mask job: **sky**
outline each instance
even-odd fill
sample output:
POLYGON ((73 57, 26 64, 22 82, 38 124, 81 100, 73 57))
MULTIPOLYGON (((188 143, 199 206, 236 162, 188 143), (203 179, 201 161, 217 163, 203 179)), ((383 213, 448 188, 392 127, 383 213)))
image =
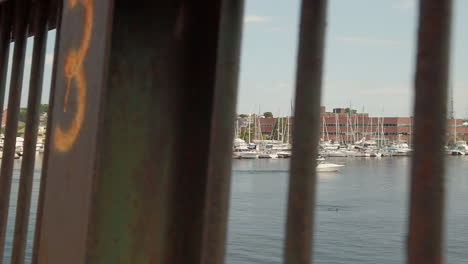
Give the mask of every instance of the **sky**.
MULTIPOLYGON (((410 116, 413 111, 413 83, 418 12, 416 0, 329 0, 324 71, 322 103, 329 110, 336 107, 349 107, 378 116, 410 116)), ((270 111, 277 115, 289 114, 294 91, 295 66, 296 62, 300 0, 246 0, 238 107, 238 113, 245 113, 270 111)), ((468 35, 462 26, 468 24, 468 0, 455 0, 452 46, 452 72, 451 81, 454 91, 455 116, 468 117, 468 49, 468 35)))
MULTIPOLYGON (((55 34, 57 33, 53 30, 48 33, 44 71, 43 82, 43 88, 41 100, 41 103, 45 104, 49 104, 49 96, 51 83, 52 67, 54 55, 55 34)), ((29 38, 27 44, 25 58, 25 65, 23 77, 23 86, 21 100, 21 107, 27 107, 29 87, 30 75, 31 71, 32 51, 33 50, 34 38, 29 38)), ((9 89, 9 84, 11 75, 12 59, 14 48, 14 42, 10 47, 10 51, 9 66, 8 70, 6 92, 5 91, 4 109, 8 109, 7 108, 9 89)))
MULTIPOLYGON (((329 0, 322 96, 322 103, 329 111, 336 107, 349 107, 378 116, 408 116, 412 114, 414 65, 416 44, 417 0, 329 0)), ((273 112, 274 115, 284 115, 290 113, 294 95, 294 82, 297 48, 300 0, 245 0, 245 10, 238 103, 238 113, 273 112)), ((455 116, 460 117, 468 117, 468 50, 468 35, 464 30, 463 25, 468 25, 468 0, 455 0, 452 43, 452 71, 451 82, 454 92, 455 116)), ((55 31, 50 31, 48 39, 42 102, 47 104, 50 87, 55 37, 55 31)), ((26 107, 33 42, 32 37, 28 41, 21 106, 26 107)), ((4 108, 7 108, 6 102, 8 95, 7 89, 4 108)), ((10 50, 10 57, 13 51, 13 45, 10 50)))

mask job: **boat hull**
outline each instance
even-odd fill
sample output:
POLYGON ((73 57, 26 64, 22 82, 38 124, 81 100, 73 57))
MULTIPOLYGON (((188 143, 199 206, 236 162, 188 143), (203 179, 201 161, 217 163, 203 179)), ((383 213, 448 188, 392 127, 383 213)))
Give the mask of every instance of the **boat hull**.
POLYGON ((316 170, 318 172, 336 172, 340 170, 345 165, 331 164, 318 164, 316 170))

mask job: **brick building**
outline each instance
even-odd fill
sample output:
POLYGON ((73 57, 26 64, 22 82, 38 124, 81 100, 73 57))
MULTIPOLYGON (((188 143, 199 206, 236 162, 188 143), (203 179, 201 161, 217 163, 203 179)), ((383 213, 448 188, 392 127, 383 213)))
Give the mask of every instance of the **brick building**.
MULTIPOLYGON (((411 144, 412 138, 413 123, 414 121, 412 117, 371 117, 366 113, 359 113, 355 110, 346 108, 336 108, 331 112, 326 112, 325 107, 321 107, 321 138, 324 140, 332 140, 350 143, 357 141, 363 138, 367 140, 371 139, 389 142, 399 141, 397 140, 405 141, 411 144)), ((468 140, 468 124, 461 119, 449 119, 447 128, 448 142, 453 142, 455 135, 458 140, 468 140)))
POLYGON ((291 134, 292 124, 292 118, 288 117, 275 117, 267 118, 263 116, 251 115, 250 117, 237 119, 237 133, 241 134, 247 131, 250 123, 251 139, 259 139, 261 134, 264 139, 277 139, 287 141, 289 140, 289 135, 291 134))
MULTIPOLYGON (((334 108, 331 112, 327 112, 325 107, 322 105, 320 116, 320 137, 324 140, 332 140, 344 143, 353 143, 362 139, 380 141, 384 142, 405 141, 410 144, 412 143, 413 117, 372 117, 365 113, 360 113, 353 109, 343 108, 334 108)), ((290 141, 287 137, 292 134, 293 124, 293 117, 282 117, 266 118, 262 116, 253 115, 249 118, 239 119, 241 124, 240 131, 246 131, 250 121, 251 133, 252 138, 259 138, 260 131, 264 139, 282 139, 290 141)), ((460 119, 449 119, 447 129, 447 142, 449 143, 455 140, 468 140, 468 123, 460 119)))

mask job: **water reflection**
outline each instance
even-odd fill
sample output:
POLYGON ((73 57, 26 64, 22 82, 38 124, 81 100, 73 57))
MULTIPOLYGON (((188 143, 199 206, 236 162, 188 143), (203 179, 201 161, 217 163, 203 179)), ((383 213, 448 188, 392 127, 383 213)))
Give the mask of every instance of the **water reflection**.
MULTIPOLYGON (((340 158, 330 159, 334 163, 339 163, 347 165, 338 173, 318 173, 317 188, 318 193, 316 211, 315 258, 314 263, 352 264, 350 263, 403 263, 407 212, 407 203, 409 183, 410 158, 402 157, 392 158, 340 158)), ((289 160, 234 160, 233 173, 227 264, 263 263, 281 263, 283 243, 289 160)), ((466 172, 468 168, 468 157, 447 157, 447 235, 447 263, 461 263, 468 259, 468 252, 465 246, 468 242, 468 225, 466 221, 468 214, 468 176, 466 172)))

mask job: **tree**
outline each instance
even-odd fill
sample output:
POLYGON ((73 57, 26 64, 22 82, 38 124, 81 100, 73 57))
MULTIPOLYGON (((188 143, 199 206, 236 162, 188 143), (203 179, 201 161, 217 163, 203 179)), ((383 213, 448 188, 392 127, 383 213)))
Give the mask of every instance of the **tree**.
POLYGON ((27 108, 21 108, 19 113, 18 120, 18 121, 25 122, 26 122, 27 114, 27 108))
POLYGON ((41 104, 40 107, 40 113, 47 113, 48 111, 48 109, 49 105, 47 104, 41 104))
POLYGON ((266 118, 272 118, 273 116, 274 115, 270 112, 264 112, 263 116, 266 118))
POLYGON ((245 118, 249 116, 245 114, 244 114, 240 114, 239 117, 241 118, 245 118))

